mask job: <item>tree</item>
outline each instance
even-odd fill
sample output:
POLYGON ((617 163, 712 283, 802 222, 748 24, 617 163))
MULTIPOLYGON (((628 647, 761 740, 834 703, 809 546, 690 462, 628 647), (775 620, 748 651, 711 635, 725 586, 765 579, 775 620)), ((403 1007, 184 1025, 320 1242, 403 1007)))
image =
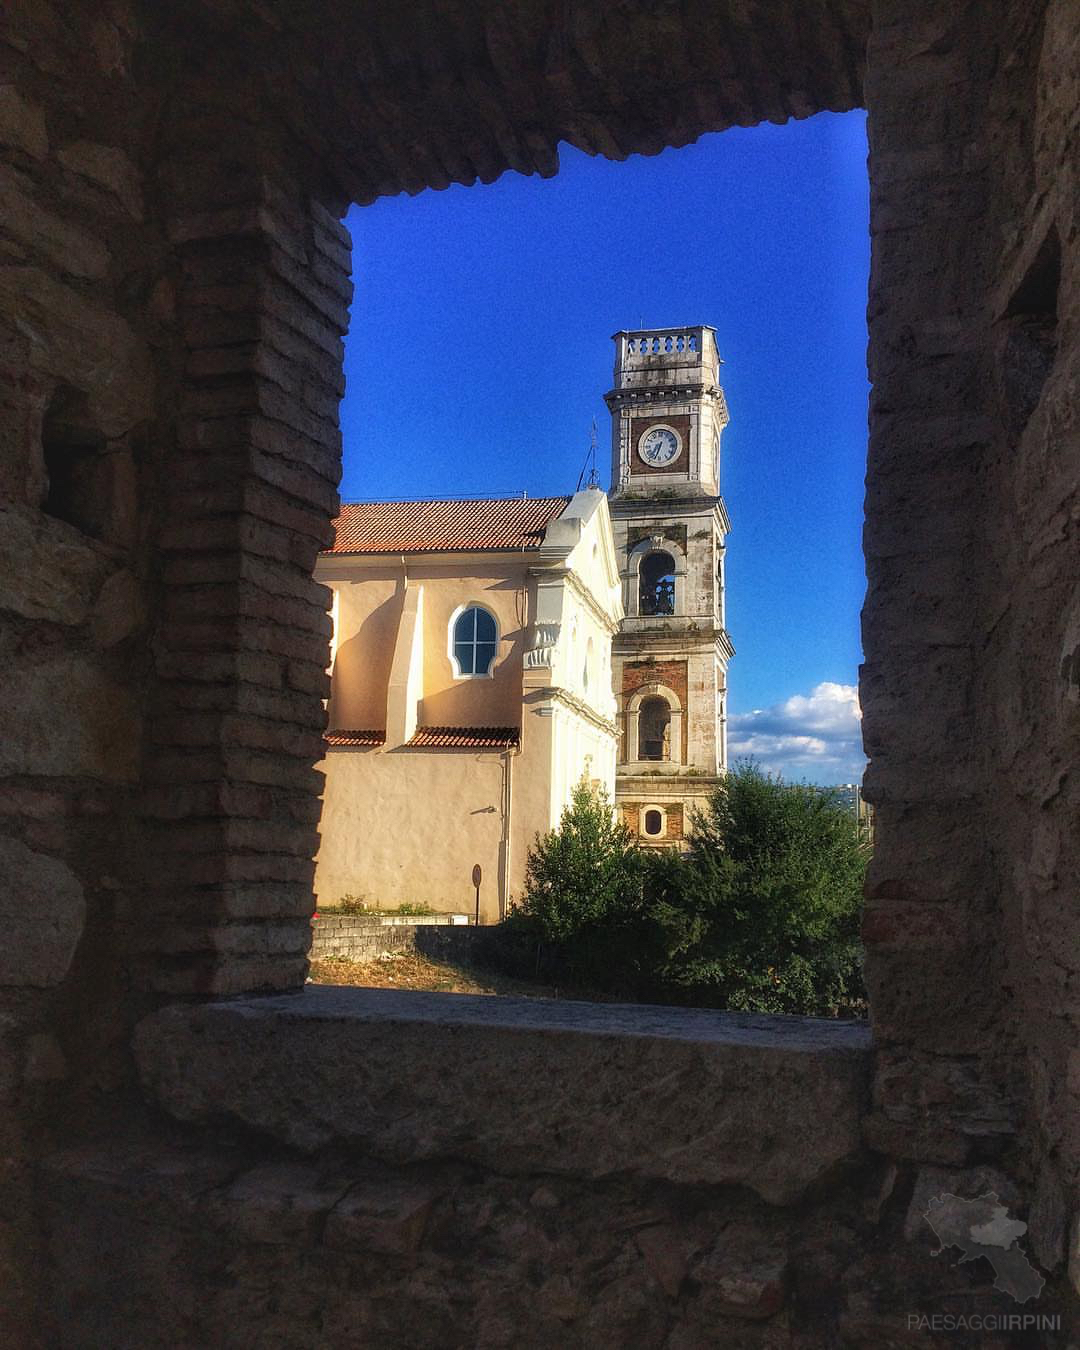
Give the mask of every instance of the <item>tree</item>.
POLYGON ((527 859, 525 895, 516 909, 517 925, 531 933, 536 942, 545 946, 548 972, 607 986, 614 981, 625 986, 640 962, 635 931, 643 916, 643 857, 626 827, 615 820, 610 801, 602 788, 594 790, 583 782, 576 787, 556 829, 538 837, 527 859))
POLYGON ((853 817, 834 793, 806 785, 791 786, 745 762, 724 777, 692 827, 681 901, 684 914, 695 913, 701 917, 689 938, 669 954, 666 976, 689 994, 710 992, 722 1006, 751 1010, 829 1014, 857 1010, 863 998, 859 933, 863 881, 868 853, 853 817))
POLYGON ((835 794, 804 785, 789 786, 744 763, 722 778, 705 811, 691 826, 689 853, 638 848, 630 832, 614 820, 608 797, 581 784, 574 792, 557 828, 538 839, 528 858, 525 896, 506 922, 484 935, 486 958, 505 970, 630 997, 750 1011, 828 1015, 860 1013, 864 1008, 859 933, 862 885, 867 855, 854 818, 835 794))

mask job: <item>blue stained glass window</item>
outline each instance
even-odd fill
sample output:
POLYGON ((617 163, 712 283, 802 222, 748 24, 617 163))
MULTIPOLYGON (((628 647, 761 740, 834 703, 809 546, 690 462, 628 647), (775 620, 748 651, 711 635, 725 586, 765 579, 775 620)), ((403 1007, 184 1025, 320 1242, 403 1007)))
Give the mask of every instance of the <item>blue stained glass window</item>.
POLYGON ((461 675, 489 675, 495 657, 497 636, 495 620, 487 611, 475 606, 463 611, 455 621, 453 633, 453 652, 461 675))

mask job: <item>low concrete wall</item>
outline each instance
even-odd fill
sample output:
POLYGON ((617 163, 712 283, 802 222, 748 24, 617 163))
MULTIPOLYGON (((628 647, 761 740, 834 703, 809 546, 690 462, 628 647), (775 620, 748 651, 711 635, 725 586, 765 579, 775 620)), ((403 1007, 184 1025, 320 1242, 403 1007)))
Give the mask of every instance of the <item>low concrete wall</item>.
MULTIPOLYGON (((320 914, 314 919, 310 958, 314 960, 332 958, 360 961, 371 960, 388 953, 420 950, 435 956, 440 949, 438 943, 428 939, 426 934, 469 933, 468 916, 461 914, 444 914, 425 916, 320 914), (417 941, 417 933, 424 933, 426 946, 417 941)), ((460 945, 455 948, 452 942, 446 944, 446 951, 467 950, 460 945)))

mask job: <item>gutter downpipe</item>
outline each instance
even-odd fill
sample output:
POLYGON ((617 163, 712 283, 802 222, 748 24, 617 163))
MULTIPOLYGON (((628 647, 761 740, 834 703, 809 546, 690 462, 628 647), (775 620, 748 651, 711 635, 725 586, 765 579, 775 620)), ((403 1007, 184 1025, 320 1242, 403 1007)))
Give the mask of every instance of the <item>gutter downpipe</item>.
POLYGON ((511 855, 513 797, 512 792, 512 761, 520 751, 520 746, 508 746, 504 754, 503 811, 503 835, 501 846, 499 900, 499 909, 500 921, 506 917, 509 905, 509 882, 511 855))

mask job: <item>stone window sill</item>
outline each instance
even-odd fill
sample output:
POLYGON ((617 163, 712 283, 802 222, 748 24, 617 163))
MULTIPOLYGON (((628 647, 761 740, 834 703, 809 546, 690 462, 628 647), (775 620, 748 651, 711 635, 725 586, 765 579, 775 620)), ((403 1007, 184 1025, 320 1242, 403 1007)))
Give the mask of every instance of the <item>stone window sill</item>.
POLYGON ((346 1143, 390 1164, 445 1157, 473 1161, 505 1174, 548 1172, 593 1178, 622 1174, 686 1183, 745 1185, 771 1204, 791 1204, 857 1156, 868 1093, 871 1035, 862 1024, 669 1008, 310 986, 301 994, 162 1008, 136 1028, 136 1054, 145 1090, 171 1115, 189 1122, 233 1121, 307 1153, 346 1143))

